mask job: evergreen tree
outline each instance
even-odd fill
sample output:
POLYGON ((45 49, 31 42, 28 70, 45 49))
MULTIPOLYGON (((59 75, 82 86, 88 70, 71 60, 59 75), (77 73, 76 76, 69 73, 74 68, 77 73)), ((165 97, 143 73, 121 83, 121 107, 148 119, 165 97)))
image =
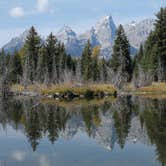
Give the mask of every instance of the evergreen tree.
MULTIPOLYGON (((65 70, 67 66, 66 65, 68 64, 65 64, 69 62, 67 62, 68 60, 68 56, 66 54, 65 48, 64 44, 63 44, 59 46, 60 48, 60 57, 61 69, 63 73, 64 71, 65 70)), ((71 57, 69 54, 70 58, 71 58, 71 57)))
POLYGON ((37 70, 37 80, 41 83, 45 82, 47 84, 49 79, 48 76, 47 60, 46 49, 45 50, 45 45, 43 45, 39 51, 38 63, 37 70))
POLYGON ((51 33, 48 37, 46 41, 46 54, 47 58, 46 59, 47 63, 47 67, 50 81, 53 77, 54 72, 53 69, 54 71, 54 66, 57 65, 58 61, 59 62, 57 58, 58 54, 57 56, 57 40, 55 36, 51 33))
POLYGON ((7 66, 7 58, 5 53, 3 49, 1 53, 0 51, 0 96, 5 98, 6 97, 8 92, 9 92, 9 74, 7 66))
POLYGON ((105 83, 108 81, 108 72, 107 63, 105 59, 103 57, 102 60, 100 62, 100 68, 99 66, 100 70, 99 68, 100 72, 100 80, 105 83))
POLYGON ((145 72, 153 77, 155 77, 153 76, 157 73, 158 67, 158 59, 156 43, 156 37, 155 32, 151 32, 145 44, 145 47, 144 56, 141 57, 143 58, 140 58, 138 63, 140 63, 142 68, 145 72))
POLYGON ((20 56, 17 51, 13 56, 10 56, 10 64, 8 70, 9 70, 9 74, 10 78, 9 78, 11 82, 15 83, 19 83, 21 79, 23 72, 21 60, 20 56))
POLYGON ((134 58, 133 67, 133 81, 135 86, 138 87, 140 86, 140 68, 141 68, 140 64, 141 60, 144 55, 144 49, 142 44, 141 44, 138 52, 134 58))
POLYGON ((2 77, 5 71, 6 65, 6 60, 4 51, 2 49, 2 52, 0 52, 0 77, 2 77))
POLYGON ((62 68, 61 63, 62 63, 61 60, 61 55, 62 57, 61 51, 62 47, 60 41, 59 43, 58 41, 57 46, 55 50, 55 54, 53 58, 53 69, 54 67, 53 71, 54 71, 53 77, 54 83, 58 83, 62 81, 60 79, 61 73, 63 75, 61 72, 60 74, 61 70, 61 66, 62 68))
POLYGON ((99 59, 100 51, 100 47, 96 46, 98 47, 94 47, 93 49, 92 56, 92 68, 93 74, 92 72, 93 78, 93 80, 94 82, 99 81, 100 77, 99 64, 99 59))
POLYGON ((83 51, 82 57, 81 60, 81 71, 83 78, 84 81, 87 81, 91 79, 92 75, 92 67, 91 69, 92 64, 91 62, 92 50, 91 45, 89 39, 83 51))
POLYGON ((24 76, 26 80, 31 82, 32 84, 35 79, 37 66, 37 65, 39 50, 41 42, 41 40, 36 31, 34 27, 31 27, 30 32, 29 30, 29 35, 27 37, 25 44, 25 68, 24 70, 25 74, 24 76))
POLYGON ((113 54, 111 59, 111 63, 110 64, 113 71, 113 76, 112 76, 115 81, 114 83, 116 86, 120 86, 116 83, 123 82, 125 82, 123 83, 130 81, 132 72, 132 63, 130 55, 130 47, 129 42, 126 36, 122 25, 120 25, 117 31, 117 37, 116 37, 113 49, 113 54), (125 81, 124 79, 125 77, 125 81), (119 77, 116 77, 117 76, 119 77))
POLYGON ((166 8, 161 8, 160 12, 156 15, 158 17, 157 18, 154 31, 151 32, 144 46, 144 55, 137 60, 137 67, 139 63, 139 70, 137 74, 139 75, 140 85, 141 86, 143 86, 148 85, 152 83, 152 81, 166 81, 166 15, 166 8))
POLYGON ((155 34, 156 36, 157 52, 159 58, 158 59, 158 71, 159 81, 166 81, 166 7, 162 8, 161 8, 159 13, 155 16, 157 17, 156 24, 155 34))

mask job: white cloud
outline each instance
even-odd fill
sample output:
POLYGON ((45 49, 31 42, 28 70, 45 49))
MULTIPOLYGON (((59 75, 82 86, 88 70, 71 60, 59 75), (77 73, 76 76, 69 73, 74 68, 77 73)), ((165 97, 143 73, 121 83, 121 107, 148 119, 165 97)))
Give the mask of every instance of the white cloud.
POLYGON ((12 8, 9 12, 10 16, 15 17, 23 17, 25 15, 24 10, 22 7, 14 7, 16 8, 12 8))
POLYGON ((49 11, 50 6, 49 5, 49 0, 37 0, 37 11, 42 13, 45 12, 49 11))
POLYGON ((21 17, 25 16, 38 14, 43 13, 47 13, 54 14, 55 10, 53 6, 54 6, 53 3, 51 7, 51 5, 49 1, 50 0, 36 0, 36 7, 33 9, 29 11, 24 11, 24 9, 20 6, 15 7, 11 9, 10 10, 9 12, 10 16, 17 18, 17 17, 21 17))
POLYGON ((41 155, 39 159, 39 162, 41 166, 50 166, 49 160, 45 155, 41 155))
POLYGON ((25 160, 26 153, 23 151, 16 151, 12 153, 11 157, 17 161, 19 161, 20 162, 25 160))

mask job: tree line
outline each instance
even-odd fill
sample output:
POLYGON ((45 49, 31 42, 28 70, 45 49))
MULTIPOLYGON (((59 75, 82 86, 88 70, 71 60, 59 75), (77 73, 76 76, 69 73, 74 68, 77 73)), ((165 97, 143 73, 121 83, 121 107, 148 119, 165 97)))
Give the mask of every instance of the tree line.
POLYGON ((150 34, 147 40, 144 45, 141 45, 138 53, 135 57, 134 61, 133 80, 134 84, 139 87, 142 86, 150 84, 152 81, 161 82, 165 82, 166 80, 166 7, 160 9, 160 11, 156 16, 155 28, 154 29, 150 34))
POLYGON ((12 55, 7 54, 2 50, 0 53, 0 81, 3 86, 8 82, 9 84, 14 83, 20 83, 26 86, 26 85, 38 83, 47 84, 58 84, 66 82, 79 83, 112 83, 118 88, 122 88, 127 83, 132 81, 136 87, 139 87, 150 84, 154 81, 166 81, 166 8, 161 8, 159 13, 155 16, 157 17, 154 30, 150 34, 145 44, 141 44, 140 48, 136 56, 133 58, 130 53, 130 45, 122 25, 118 27, 116 38, 114 42, 113 51, 111 59, 105 59, 100 57, 100 46, 92 47, 90 41, 88 40, 81 57, 74 58, 66 52, 64 44, 57 40, 57 38, 51 32, 45 41, 40 37, 34 27, 30 29, 23 48, 12 55))

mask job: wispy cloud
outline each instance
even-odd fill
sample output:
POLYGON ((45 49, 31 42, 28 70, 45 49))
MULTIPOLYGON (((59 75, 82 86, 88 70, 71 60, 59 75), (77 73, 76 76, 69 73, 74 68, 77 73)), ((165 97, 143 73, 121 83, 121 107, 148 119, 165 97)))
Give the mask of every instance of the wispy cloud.
POLYGON ((52 13, 50 14, 54 13, 55 9, 54 10, 54 5, 51 5, 51 4, 50 0, 36 0, 36 5, 31 9, 33 10, 28 11, 30 10, 24 10, 23 7, 19 6, 15 7, 10 9, 9 12, 10 16, 13 17, 17 18, 29 15, 33 15, 43 13, 52 13))
POLYGON ((26 153, 23 151, 21 151, 17 150, 19 151, 14 151, 11 156, 13 159, 20 162, 25 160, 26 153))
POLYGON ((39 162, 41 166, 50 166, 50 164, 49 160, 45 155, 41 155, 39 158, 39 162))
POLYGON ((48 12, 50 9, 49 0, 37 0, 37 12, 44 13, 44 12, 48 12))
POLYGON ((25 12, 23 8, 18 6, 19 7, 15 7, 10 10, 9 13, 11 17, 15 17, 15 18, 19 17, 23 17, 25 14, 25 12))

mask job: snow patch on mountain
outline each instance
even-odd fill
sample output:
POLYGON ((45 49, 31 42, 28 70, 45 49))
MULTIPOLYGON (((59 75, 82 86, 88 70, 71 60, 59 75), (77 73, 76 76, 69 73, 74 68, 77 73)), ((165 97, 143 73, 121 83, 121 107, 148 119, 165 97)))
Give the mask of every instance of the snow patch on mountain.
POLYGON ((77 38, 77 34, 68 26, 64 26, 63 28, 59 30, 59 31, 56 35, 56 36, 60 42, 61 41, 63 43, 64 43, 67 53, 72 55, 73 56, 78 56, 82 53, 81 52, 79 45, 79 42, 77 38))
POLYGON ((154 21, 154 19, 145 19, 145 20, 138 22, 132 21, 131 23, 124 25, 124 28, 127 36, 131 45, 135 47, 135 48, 139 48, 139 47, 141 43, 143 44, 146 40, 150 33, 154 28, 155 19, 154 21))

